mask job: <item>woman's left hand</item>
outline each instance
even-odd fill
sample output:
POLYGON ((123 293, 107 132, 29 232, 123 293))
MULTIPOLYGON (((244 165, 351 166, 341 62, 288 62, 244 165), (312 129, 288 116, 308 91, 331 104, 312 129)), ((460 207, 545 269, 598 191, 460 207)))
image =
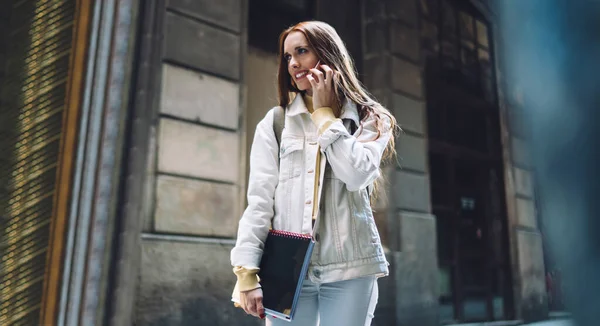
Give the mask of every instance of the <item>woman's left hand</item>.
POLYGON ((331 68, 326 65, 320 65, 321 69, 325 72, 325 74, 320 70, 316 68, 310 69, 311 75, 309 74, 307 77, 312 86, 313 107, 316 110, 322 107, 331 107, 334 103, 333 78, 334 72, 331 68))

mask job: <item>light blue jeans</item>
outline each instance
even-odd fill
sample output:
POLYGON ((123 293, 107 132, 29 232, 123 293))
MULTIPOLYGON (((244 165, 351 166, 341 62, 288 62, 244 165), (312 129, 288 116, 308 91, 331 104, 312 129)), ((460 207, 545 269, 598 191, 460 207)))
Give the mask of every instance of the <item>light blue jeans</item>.
POLYGON ((297 309, 293 321, 289 322, 268 316, 266 326, 336 326, 340 325, 349 326, 370 326, 378 299, 378 291, 377 278, 372 276, 331 283, 316 284, 307 279, 304 282, 297 309))

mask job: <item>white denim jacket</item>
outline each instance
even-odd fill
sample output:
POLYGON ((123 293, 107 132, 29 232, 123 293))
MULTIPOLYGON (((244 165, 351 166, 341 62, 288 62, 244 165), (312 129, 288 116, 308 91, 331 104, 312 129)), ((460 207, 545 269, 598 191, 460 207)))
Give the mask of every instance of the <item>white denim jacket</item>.
MULTIPOLYGON (((372 275, 384 276, 388 274, 388 266, 371 210, 367 187, 371 185, 380 174, 379 170, 382 154, 391 136, 391 132, 378 134, 375 117, 369 117, 360 124, 356 104, 347 101, 343 108, 341 118, 332 123, 320 135, 301 96, 297 96, 286 109, 285 122, 279 149, 273 128, 273 110, 269 111, 257 126, 250 154, 250 173, 248 187, 248 205, 240 221, 236 245, 231 252, 231 266, 258 267, 262 256, 262 250, 272 221, 273 229, 301 233, 312 233, 312 215, 315 184, 315 164, 317 155, 321 155, 320 185, 317 198, 321 198, 315 236, 316 242, 308 274, 312 282, 319 283, 328 283, 372 275), (349 134, 351 120, 359 126, 354 135, 349 134)), ((388 123, 385 127, 389 131, 389 118, 382 116, 383 121, 388 123)))

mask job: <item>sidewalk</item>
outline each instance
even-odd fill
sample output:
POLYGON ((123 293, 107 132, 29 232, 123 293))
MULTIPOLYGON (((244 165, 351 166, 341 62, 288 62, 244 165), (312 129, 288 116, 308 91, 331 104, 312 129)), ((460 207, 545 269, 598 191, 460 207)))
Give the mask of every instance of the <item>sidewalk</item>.
POLYGON ((446 325, 449 326, 577 326, 573 322, 566 318, 562 319, 557 319, 539 322, 524 324, 520 321, 496 321, 492 322, 470 323, 460 324, 446 325))
POLYGON ((525 326, 575 326, 575 325, 572 321, 568 320, 551 320, 549 321, 539 322, 528 324, 522 325, 525 326))

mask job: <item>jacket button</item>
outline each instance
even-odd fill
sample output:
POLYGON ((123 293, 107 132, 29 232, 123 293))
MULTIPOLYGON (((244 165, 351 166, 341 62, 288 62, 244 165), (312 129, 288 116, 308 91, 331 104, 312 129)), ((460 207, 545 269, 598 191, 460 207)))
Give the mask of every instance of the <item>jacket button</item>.
POLYGON ((308 205, 312 203, 312 201, 311 200, 307 200, 305 203, 308 205))
POLYGON ((315 270, 313 274, 314 274, 315 277, 319 278, 320 276, 320 272, 317 270, 315 270))
POLYGON ((318 232, 315 236, 315 241, 318 242, 320 241, 320 237, 318 232))

